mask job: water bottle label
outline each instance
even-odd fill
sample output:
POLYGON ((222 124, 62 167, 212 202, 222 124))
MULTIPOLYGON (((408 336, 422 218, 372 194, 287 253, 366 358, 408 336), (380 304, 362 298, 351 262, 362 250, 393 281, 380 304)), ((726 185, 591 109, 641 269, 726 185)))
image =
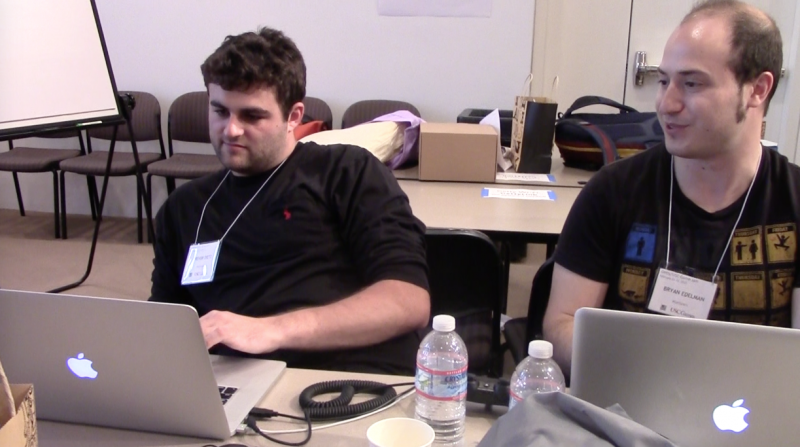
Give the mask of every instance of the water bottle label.
POLYGON ((517 395, 512 391, 509 392, 510 397, 509 402, 509 410, 511 410, 515 405, 523 400, 523 398, 517 395))
POLYGON ((458 370, 444 371, 431 370, 418 363, 415 380, 416 392, 429 399, 443 401, 453 401, 460 400, 466 397, 467 385, 467 366, 458 370))

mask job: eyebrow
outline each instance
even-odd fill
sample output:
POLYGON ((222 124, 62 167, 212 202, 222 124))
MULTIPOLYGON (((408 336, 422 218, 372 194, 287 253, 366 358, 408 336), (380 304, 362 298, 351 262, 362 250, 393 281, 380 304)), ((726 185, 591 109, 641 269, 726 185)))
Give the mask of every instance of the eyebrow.
MULTIPOLYGON (((708 75, 703 71, 694 69, 688 69, 686 70, 681 70, 677 72, 677 75, 684 76, 690 76, 697 75, 704 76, 708 75)), ((667 75, 667 73, 659 67, 656 71, 661 75, 667 75)))
MULTIPOLYGON (((246 113, 250 114, 263 115, 269 115, 270 113, 269 111, 261 108, 255 107, 245 108, 240 111, 246 113)), ((211 100, 210 105, 217 108, 228 110, 228 108, 219 102, 215 100, 211 100)))

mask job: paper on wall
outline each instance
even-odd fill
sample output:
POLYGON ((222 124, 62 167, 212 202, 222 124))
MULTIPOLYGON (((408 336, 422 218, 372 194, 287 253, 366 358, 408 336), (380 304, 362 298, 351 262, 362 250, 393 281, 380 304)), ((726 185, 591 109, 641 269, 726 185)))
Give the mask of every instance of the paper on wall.
POLYGON ((423 16, 446 17, 491 17, 492 7, 492 0, 377 0, 378 14, 384 16, 423 16))

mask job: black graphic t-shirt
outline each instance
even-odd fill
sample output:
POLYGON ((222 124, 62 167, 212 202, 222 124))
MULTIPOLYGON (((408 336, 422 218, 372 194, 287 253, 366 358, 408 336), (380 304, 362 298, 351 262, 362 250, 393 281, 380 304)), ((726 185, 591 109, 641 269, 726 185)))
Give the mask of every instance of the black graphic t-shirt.
MULTIPOLYGON (((733 228, 745 201, 745 194, 727 208, 713 213, 706 212, 684 196, 676 181, 674 187, 669 256, 670 269, 710 281, 722 258, 717 278, 718 290, 710 316, 714 319, 789 327, 792 289, 800 286, 796 274, 799 265, 797 249, 798 223, 800 219, 800 169, 774 150, 763 149, 762 161, 739 224, 733 228)), ((645 311, 658 270, 666 261, 670 187, 671 157, 662 145, 605 167, 595 175, 578 197, 565 224, 555 254, 555 261, 569 270, 593 280, 609 284, 604 308, 638 311, 645 311)))

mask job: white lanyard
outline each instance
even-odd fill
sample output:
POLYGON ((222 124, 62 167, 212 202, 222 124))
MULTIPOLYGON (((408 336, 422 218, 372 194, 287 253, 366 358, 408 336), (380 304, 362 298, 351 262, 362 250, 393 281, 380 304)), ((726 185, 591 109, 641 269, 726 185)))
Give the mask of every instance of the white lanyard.
MULTIPOLYGON (((712 282, 715 280, 733 236, 741 218, 756 178, 759 172, 763 150, 760 156, 756 171, 749 186, 739 214, 731 232, 720 259, 712 277, 712 282)), ((674 179, 674 156, 671 156, 670 202, 668 218, 668 234, 665 266, 669 269, 669 258, 671 231, 671 220, 673 201, 674 179)))
MULTIPOLYGON (((716 297, 717 287, 716 278, 741 218, 754 183, 758 173, 758 167, 749 186, 740 211, 723 251, 719 262, 710 281, 705 281, 698 278, 669 270, 669 255, 671 239, 671 219, 673 202, 674 180, 674 156, 671 162, 670 197, 666 259, 666 265, 658 270, 652 292, 647 306, 649 310, 663 314, 693 318, 707 318, 716 297)), ((760 169, 761 158, 760 156, 758 165, 760 169)))
MULTIPOLYGON (((259 193, 268 183, 278 170, 282 167, 286 160, 285 158, 269 176, 261 186, 246 204, 219 240, 221 242, 225 237, 239 218, 259 193)), ((204 206, 199 220, 194 244, 196 245, 198 240, 200 228, 206 208, 216 193, 230 173, 232 171, 228 170, 220 183, 210 196, 204 206)))
POLYGON ((219 240, 198 244, 199 232, 206 209, 211 200, 230 174, 230 169, 225 175, 217 187, 208 198, 202 210, 196 233, 195 242, 189 248, 187 255, 181 280, 181 284, 185 286, 194 284, 207 283, 213 281, 220 250, 221 242, 227 235, 233 226, 255 198, 268 183, 278 170, 282 167, 286 160, 285 158, 268 177, 242 209, 219 240))

